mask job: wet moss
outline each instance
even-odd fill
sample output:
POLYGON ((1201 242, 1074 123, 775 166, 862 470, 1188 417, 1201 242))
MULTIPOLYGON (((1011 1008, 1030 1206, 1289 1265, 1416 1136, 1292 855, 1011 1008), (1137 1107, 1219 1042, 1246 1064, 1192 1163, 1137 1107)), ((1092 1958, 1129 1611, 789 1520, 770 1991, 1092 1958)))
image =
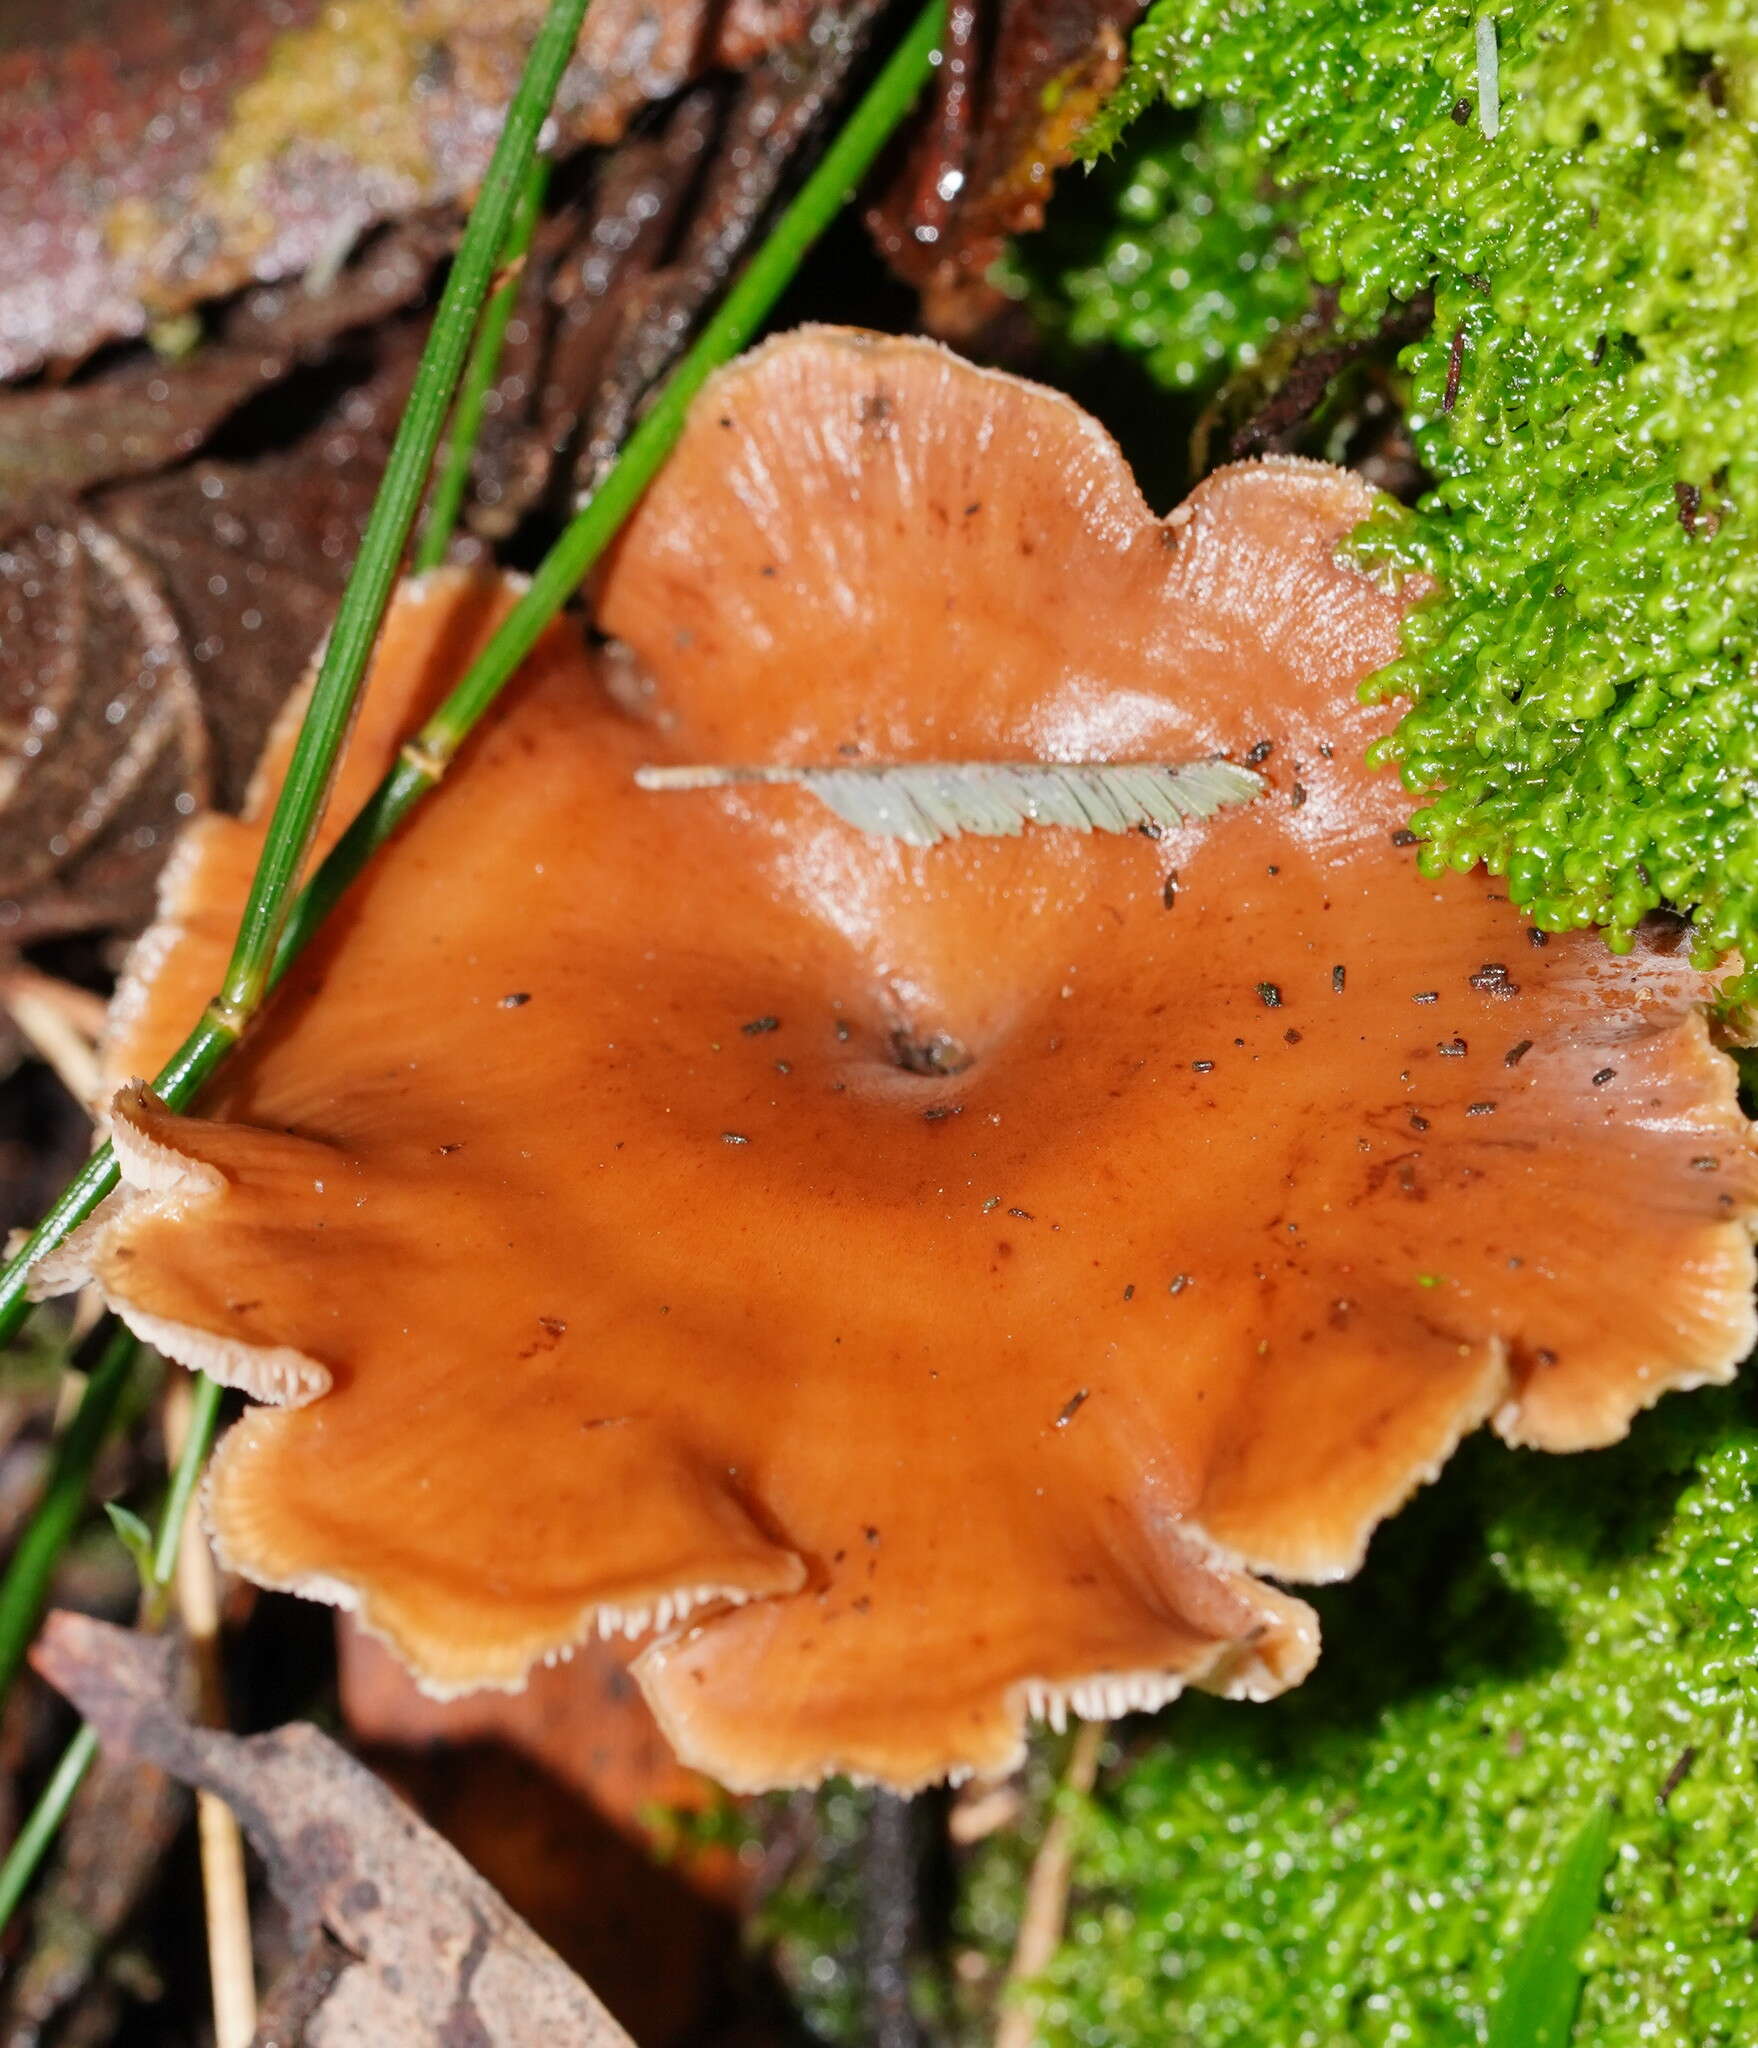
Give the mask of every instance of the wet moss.
POLYGON ((1710 1395, 1648 1417, 1625 1447, 1561 1462, 1474 1443, 1440 1486, 1382 1532, 1364 1578, 1323 1597, 1326 1652, 1308 1687, 1266 1708, 1187 1700, 1127 1742, 1135 1755, 1087 1814, 1069 1936, 1042 2001, 1043 2038, 1055 2048, 1276 2045, 1280 2048, 1451 2048, 1478 2041, 1512 1951, 1592 1803, 1615 1800, 1614 1850, 1602 1909, 1585 1953, 1586 1983, 1575 2038, 1605 2048, 1664 2043, 1729 2048, 1758 2034, 1758 1884, 1748 1856, 1758 1747, 1758 1434, 1731 1396, 1710 1395))
POLYGON ((1405 776, 1431 868, 1487 863, 1542 925, 1602 924, 1615 946, 1661 901, 1695 913, 1704 960, 1731 946, 1758 955, 1758 691, 1750 674, 1758 619, 1758 236, 1750 214, 1758 180, 1758 16, 1731 0, 1520 0, 1494 15, 1499 130, 1491 139, 1479 98, 1475 9, 1450 0, 1160 0, 1136 36, 1134 71, 1093 136, 1102 147, 1154 100, 1208 108, 1194 139, 1130 141, 1109 219, 1090 227, 1088 260, 1062 269, 1071 330, 1139 354, 1171 390, 1257 348, 1287 320, 1300 266, 1356 328, 1433 291, 1433 328, 1402 355, 1410 426, 1433 487, 1413 515, 1389 509, 1365 541, 1375 559, 1436 576, 1443 590, 1409 619, 1405 655, 1371 686, 1408 706, 1383 751, 1405 776))

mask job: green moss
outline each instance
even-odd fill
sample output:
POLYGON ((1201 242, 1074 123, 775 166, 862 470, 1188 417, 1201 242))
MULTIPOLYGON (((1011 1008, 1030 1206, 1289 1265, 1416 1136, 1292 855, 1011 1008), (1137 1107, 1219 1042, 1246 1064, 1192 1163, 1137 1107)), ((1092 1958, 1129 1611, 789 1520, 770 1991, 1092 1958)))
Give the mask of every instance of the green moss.
POLYGON ((1262 175, 1249 158, 1245 117, 1236 105, 1205 107, 1197 117, 1155 115, 1142 145, 1096 170, 1096 182, 1078 194, 1076 210, 1054 213, 1048 231, 1022 242, 1015 253, 1016 277, 1040 314, 1079 347, 1114 342, 1143 358, 1151 374, 1172 390, 1205 392, 1229 376, 1259 365, 1307 309, 1312 288, 1284 207, 1264 191, 1262 175), (1103 224, 1096 259, 1088 223, 1096 213, 1103 224))
MULTIPOLYGON (((1432 290, 1432 334, 1405 352, 1410 421, 1434 488, 1414 516, 1386 516, 1371 541, 1379 557, 1439 578, 1445 594, 1412 614, 1405 658, 1375 679, 1379 693, 1413 700, 1384 751, 1424 801, 1413 818, 1433 867, 1487 862, 1544 925, 1604 924, 1616 945, 1661 900, 1696 912, 1704 957, 1733 944, 1758 957, 1758 696, 1750 672, 1758 614, 1758 233, 1750 216, 1758 186, 1758 13, 1731 0, 1519 0, 1496 13, 1501 133, 1486 140, 1478 108, 1473 9, 1451 0, 1160 0, 1137 35, 1135 71, 1102 125, 1109 140, 1152 98, 1227 108, 1206 122, 1228 153, 1217 185, 1246 196, 1210 235, 1178 200, 1144 234, 1121 205, 1085 272, 1071 267, 1065 289, 1076 331, 1133 349, 1178 387, 1210 348, 1198 302, 1243 246, 1280 247, 1263 192, 1279 193, 1312 280, 1335 290, 1342 318, 1357 325, 1432 290)), ((1183 142, 1133 149, 1123 190, 1149 195, 1190 189, 1183 142)), ((1223 354, 1264 311, 1261 278, 1213 322, 1223 354)), ((1273 290, 1294 286, 1278 257, 1273 290)))
POLYGON ((1758 1434, 1728 1396, 1708 1395, 1648 1418, 1623 1448, 1562 1462, 1473 1443, 1443 1483, 1385 1530, 1364 1578, 1323 1598, 1326 1652, 1308 1687, 1266 1708, 1187 1699, 1162 1719, 1157 1740, 1090 1811, 1069 1935, 1045 1999, 1042 2030, 1051 2048, 1267 2048, 1460 2048, 1478 2042, 1515 1948, 1594 1801, 1618 1803, 1604 1905, 1585 1951, 1586 1982, 1575 2039, 1594 2048, 1726 2048, 1758 2038, 1758 1949, 1748 1932, 1758 1895, 1749 1849, 1758 1749, 1758 1434), (1660 1795, 1688 1750, 1695 1754, 1662 1805, 1660 1795))

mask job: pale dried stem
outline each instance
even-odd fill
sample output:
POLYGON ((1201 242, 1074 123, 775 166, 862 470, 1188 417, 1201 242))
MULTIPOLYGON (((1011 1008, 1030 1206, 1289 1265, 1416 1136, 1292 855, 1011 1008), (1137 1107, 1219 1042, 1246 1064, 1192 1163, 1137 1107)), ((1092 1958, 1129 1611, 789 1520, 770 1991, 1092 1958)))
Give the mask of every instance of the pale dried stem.
MULTIPOLYGON (((241 1834, 231 1808, 213 1792, 197 1791, 197 1815, 216 2048, 249 2048, 256 2034, 257 2008, 246 1872, 241 1834)), ((220 1657, 219 1585, 212 1552, 197 1515, 186 1519, 175 1577, 175 1592, 198 1690, 197 1716, 205 1726, 224 1727, 227 1717, 220 1657)), ((189 1425, 192 1382, 179 1372, 167 1392, 166 1431, 168 1456, 174 1466, 189 1425)))
POLYGON ((14 965, 0 975, 0 1002, 31 1049, 54 1071, 68 1091, 89 1115, 101 1092, 101 1074, 97 1046, 104 1026, 105 1006, 102 999, 85 990, 23 965, 14 965))
MULTIPOLYGON (((1062 1938, 1070 1889, 1077 1820, 1064 1804, 1052 1815, 1028 1879, 1019 1932, 1003 1995, 1004 2002, 993 2048, 1032 2048, 1036 2037, 1036 2016, 1021 1991, 1047 1968, 1062 1938)), ((1081 1722, 1073 1741, 1063 1779, 1063 1791, 1083 1798, 1093 1791, 1108 1722, 1081 1722)))

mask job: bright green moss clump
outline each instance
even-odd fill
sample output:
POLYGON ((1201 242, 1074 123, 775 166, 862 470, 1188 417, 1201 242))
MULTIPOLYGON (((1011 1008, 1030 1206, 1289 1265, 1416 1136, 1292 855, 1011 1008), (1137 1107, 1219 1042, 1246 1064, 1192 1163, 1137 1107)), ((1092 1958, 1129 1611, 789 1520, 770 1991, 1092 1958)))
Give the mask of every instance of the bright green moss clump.
POLYGON ((1283 205, 1264 192, 1240 109, 1217 105, 1194 124, 1182 123, 1161 143, 1129 154, 1123 166, 1101 168, 1101 192, 1120 225, 1107 238, 1096 261, 1058 262, 1070 253, 1068 235, 1022 245, 1019 260, 1046 283, 1050 298, 1066 297, 1066 335, 1079 346, 1113 340, 1142 356, 1153 376, 1172 389, 1195 391, 1260 362, 1279 336, 1298 324, 1311 302, 1311 285, 1283 205))
MULTIPOLYGON (((1750 674, 1758 614, 1758 9, 1738 0, 1519 0, 1496 11, 1500 133, 1486 138, 1476 76, 1475 10, 1451 0, 1160 0, 1137 35, 1135 73, 1106 117, 1104 142, 1162 89, 1179 104, 1226 106, 1226 186, 1255 192, 1259 218, 1231 217, 1208 256, 1185 207, 1135 242, 1145 260, 1119 276, 1117 228, 1071 293, 1076 332, 1134 349, 1176 386, 1205 342, 1188 294, 1256 234, 1276 248, 1264 195, 1282 195, 1312 280, 1335 289, 1343 322, 1354 328, 1432 290, 1432 333, 1406 352, 1410 424, 1435 487, 1414 517, 1385 521, 1378 552, 1441 579, 1447 594, 1411 617, 1405 658, 1376 679, 1382 693, 1414 699, 1386 750, 1425 802, 1414 818, 1434 865, 1488 862, 1543 924, 1604 923, 1615 941, 1661 900, 1695 911, 1706 953, 1737 944, 1758 958, 1758 691, 1750 674)), ((1135 156, 1125 192, 1189 186, 1182 144, 1135 156)))
POLYGON ((1605 1904, 1586 1949, 1587 1978, 1574 2038, 1584 2048, 1732 2048, 1758 2040, 1758 1870, 1751 1853, 1758 1787, 1758 1437, 1730 1396, 1704 1396, 1645 1420, 1631 1444, 1591 1457, 1553 1461, 1473 1443, 1442 1485, 1382 1533, 1364 1579, 1324 1600, 1327 1643, 1318 1673, 1302 1692, 1264 1709, 1185 1700, 1161 1720, 1162 1736, 1103 1798, 1087 1828, 1070 1931, 1043 2012, 1052 2048, 1462 2048, 1478 2042, 1509 1957, 1592 1801, 1619 1802, 1605 1904))

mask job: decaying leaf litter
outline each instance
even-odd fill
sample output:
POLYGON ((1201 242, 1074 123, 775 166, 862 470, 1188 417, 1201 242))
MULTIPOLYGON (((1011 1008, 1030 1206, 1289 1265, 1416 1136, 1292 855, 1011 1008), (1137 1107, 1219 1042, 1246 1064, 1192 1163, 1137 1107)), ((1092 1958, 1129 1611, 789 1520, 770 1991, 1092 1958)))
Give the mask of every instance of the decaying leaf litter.
MULTIPOLYGON (((540 503, 543 493, 541 488, 532 496, 529 480, 533 475, 550 478, 549 490, 557 488, 553 480, 564 473, 554 466, 553 458, 533 464, 527 455, 524 474, 527 481, 522 486, 516 481, 505 488, 501 498, 503 506, 514 508, 519 516, 530 516, 529 508, 540 503)), ((491 477, 478 502, 482 508, 478 515, 489 529, 496 529, 497 521, 493 509, 497 493, 491 477)), ((174 453, 145 450, 145 458, 156 465, 167 461, 182 467, 185 450, 179 449, 174 453)), ((125 591, 122 605, 130 610, 131 619, 137 626, 142 608, 138 602, 131 603, 125 591)), ((80 917, 67 922, 84 922, 103 926, 111 924, 113 920, 106 917, 80 917)), ((511 522, 512 513, 503 511, 497 529, 503 533, 511 522)), ((595 445, 591 439, 583 437, 575 453, 580 454, 595 445)), ((601 458, 607 436, 598 436, 596 442, 597 457, 601 458)), ((552 403, 558 387, 552 382, 552 403)), ((178 788, 176 794, 189 794, 186 788, 178 788)), ((42 928, 53 928, 53 917, 42 928)), ((900 2023, 911 2024, 906 2013, 900 2023)), ((684 119, 685 110, 680 110, 680 122, 684 119)), ((636 211, 642 211, 641 202, 637 202, 636 211)), ((1016 1204, 1016 1213, 1025 1213, 1016 1204)), ((169 473, 174 475, 179 472, 174 468, 169 473)), ((564 401, 562 407, 563 415, 566 410, 564 401)))

